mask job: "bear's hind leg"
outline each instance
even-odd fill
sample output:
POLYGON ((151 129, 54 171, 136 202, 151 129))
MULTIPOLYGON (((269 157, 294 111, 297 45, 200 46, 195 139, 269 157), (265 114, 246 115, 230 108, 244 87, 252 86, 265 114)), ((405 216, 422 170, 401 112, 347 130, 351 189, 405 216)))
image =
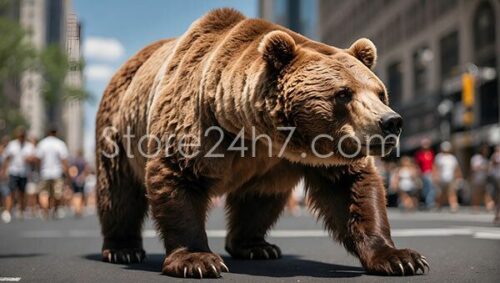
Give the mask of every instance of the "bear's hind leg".
POLYGON ((125 158, 119 156, 114 159, 107 159, 107 157, 101 156, 98 164, 97 203, 98 213, 101 225, 101 231, 104 238, 102 249, 102 253, 103 261, 115 263, 130 263, 141 262, 145 257, 145 252, 143 248, 141 231, 144 219, 147 213, 147 203, 144 186, 132 176, 131 171, 125 158))
POLYGON ((235 192, 228 195, 226 200, 226 204, 228 219, 228 233, 225 248, 232 257, 240 259, 277 259, 281 257, 281 251, 278 246, 268 243, 265 238, 267 232, 277 220, 289 198, 291 192, 266 195, 250 192, 242 194, 235 192))

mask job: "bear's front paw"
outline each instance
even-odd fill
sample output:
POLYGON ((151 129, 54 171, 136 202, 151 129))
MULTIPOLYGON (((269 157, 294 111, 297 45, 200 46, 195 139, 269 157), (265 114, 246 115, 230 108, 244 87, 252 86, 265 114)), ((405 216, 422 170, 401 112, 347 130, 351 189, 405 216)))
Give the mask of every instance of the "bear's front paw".
POLYGON ((241 259, 251 259, 249 260, 258 259, 277 259, 281 258, 282 254, 280 248, 277 246, 266 242, 266 241, 256 243, 236 244, 227 244, 226 249, 230 255, 234 258, 241 259))
POLYGON ((141 248, 131 248, 129 249, 104 249, 102 252, 102 259, 104 262, 117 263, 139 263, 143 261, 145 257, 145 251, 141 248))
POLYGON ((216 278, 221 277, 221 272, 229 272, 228 268, 224 263, 221 257, 211 252, 189 252, 186 248, 182 248, 176 250, 165 258, 162 269, 162 273, 168 275, 176 277, 193 278, 216 278))
POLYGON ((373 258, 363 263, 364 267, 368 273, 390 275, 398 275, 402 276, 409 275, 416 275, 420 269, 425 274, 425 268, 430 269, 429 265, 425 257, 421 255, 417 252, 409 249, 398 249, 387 247, 389 248, 382 249, 374 254, 373 258))

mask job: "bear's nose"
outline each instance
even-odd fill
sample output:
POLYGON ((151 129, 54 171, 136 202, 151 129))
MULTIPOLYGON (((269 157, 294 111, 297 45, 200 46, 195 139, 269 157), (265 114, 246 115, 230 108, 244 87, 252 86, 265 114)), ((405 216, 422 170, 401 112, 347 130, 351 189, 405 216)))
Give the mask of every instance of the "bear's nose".
POLYGON ((401 116, 395 113, 391 113, 383 116, 380 120, 379 124, 382 131, 384 135, 399 135, 402 129, 403 120, 401 116))

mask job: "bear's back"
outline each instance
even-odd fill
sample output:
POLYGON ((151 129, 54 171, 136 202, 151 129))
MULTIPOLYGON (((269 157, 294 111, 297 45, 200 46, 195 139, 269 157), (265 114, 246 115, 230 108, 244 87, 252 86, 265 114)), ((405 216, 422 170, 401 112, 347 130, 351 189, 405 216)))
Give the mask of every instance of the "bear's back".
MULTIPOLYGON (((194 22, 184 34, 177 39, 163 41, 139 53, 148 56, 138 56, 146 60, 137 63, 137 58, 133 57, 125 65, 125 71, 129 65, 134 66, 134 72, 125 72, 126 77, 118 74, 111 81, 110 86, 119 84, 121 94, 106 92, 103 101, 116 109, 100 116, 107 116, 104 124, 117 127, 123 136, 129 127, 137 137, 149 134, 162 138, 175 152, 179 138, 192 135, 202 136, 203 130, 210 126, 217 125, 231 132, 237 132, 239 127, 252 125, 251 117, 246 116, 253 111, 264 111, 264 109, 251 109, 260 98, 251 94, 258 86, 247 83, 257 81, 264 67, 264 63, 258 51, 258 44, 265 34, 274 30, 283 30, 290 34, 298 44, 326 53, 332 52, 328 46, 314 42, 285 28, 260 19, 249 19, 233 9, 219 9, 211 12, 194 22), (175 136, 174 142, 168 140, 171 136, 175 136)), ((146 160, 142 157, 134 159, 135 167, 141 172, 146 160)), ((147 143, 143 143, 144 150, 147 143)), ((180 156, 174 158, 184 159, 180 156)))

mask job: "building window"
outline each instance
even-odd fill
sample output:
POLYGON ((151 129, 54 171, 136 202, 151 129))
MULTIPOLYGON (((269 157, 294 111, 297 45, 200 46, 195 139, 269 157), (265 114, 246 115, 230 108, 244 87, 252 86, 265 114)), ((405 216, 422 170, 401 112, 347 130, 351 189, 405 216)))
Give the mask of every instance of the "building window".
POLYGON ((403 29, 402 31, 403 22, 401 16, 397 16, 396 18, 389 22, 385 29, 387 30, 386 42, 385 42, 388 48, 390 47, 397 46, 403 39, 403 29))
MULTIPOLYGON (((476 54, 478 57, 494 57, 495 49, 495 17, 494 10, 490 3, 485 1, 486 2, 481 3, 476 12, 474 18, 473 22, 474 38, 474 45, 476 54)), ((479 62, 481 64, 490 63, 492 62, 479 62)), ((484 58, 477 58, 482 59, 484 58)))
POLYGON ((403 91, 403 77, 402 66, 401 62, 397 61, 389 65, 387 70, 388 82, 388 88, 391 105, 396 108, 401 106, 403 91))
POLYGON ((457 0, 439 0, 437 1, 433 1, 436 6, 435 7, 437 16, 441 16, 445 14, 457 6, 457 0))
POLYGON ((413 80, 414 94, 416 95, 427 92, 428 81, 429 71, 429 67, 434 58, 433 53, 429 47, 426 46, 419 48, 414 52, 413 57, 413 70, 414 76, 413 80))
MULTIPOLYGON (((494 9, 489 1, 483 1, 478 7, 474 15, 473 20, 475 63, 479 68, 492 68, 497 69, 496 39, 495 34, 496 21, 494 9)), ((499 103, 498 72, 496 78, 483 80, 479 88, 479 125, 486 125, 498 122, 499 116, 499 103)))
POLYGON ((459 35, 457 31, 453 31, 443 37, 440 41, 440 70, 441 78, 444 79, 459 75, 460 70, 459 65, 459 35))
POLYGON ((404 23, 405 21, 405 28, 406 36, 409 38, 413 37, 420 32, 425 29, 426 25, 429 23, 427 18, 428 4, 427 0, 420 0, 414 2, 405 12, 404 23))

